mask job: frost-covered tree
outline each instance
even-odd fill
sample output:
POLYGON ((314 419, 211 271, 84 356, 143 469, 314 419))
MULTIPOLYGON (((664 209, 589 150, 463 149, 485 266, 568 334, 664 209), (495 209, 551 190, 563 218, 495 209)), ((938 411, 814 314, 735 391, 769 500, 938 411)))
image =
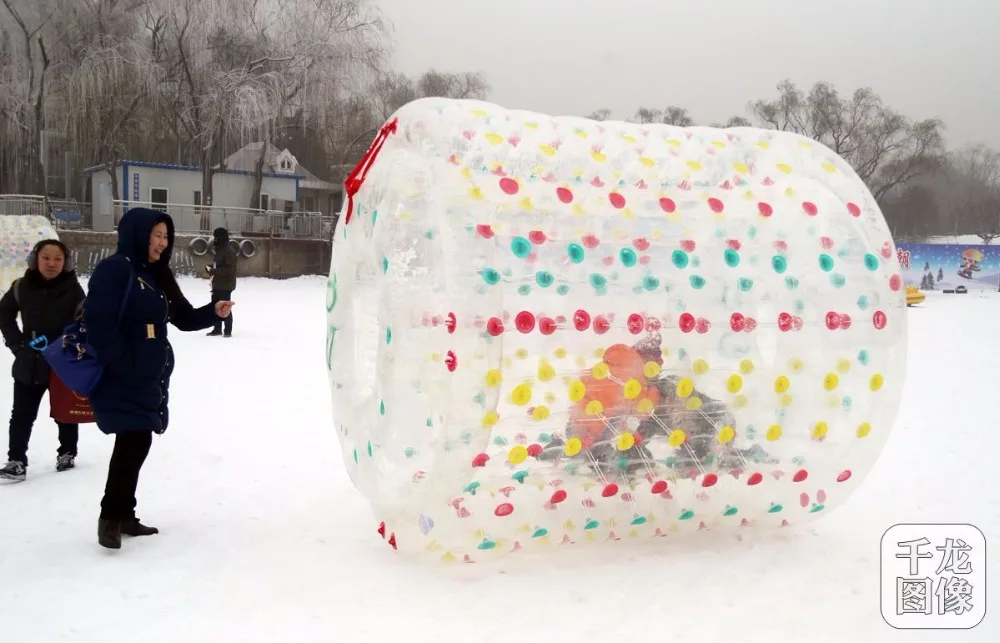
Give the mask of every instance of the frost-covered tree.
POLYGON ((2 0, 0 23, 4 28, 0 37, 0 122, 2 126, 3 142, 0 158, 2 169, 0 175, 9 188, 21 193, 45 193, 45 180, 41 143, 45 124, 45 105, 48 73, 51 65, 43 30, 57 9, 44 0, 29 3, 12 0, 2 0))

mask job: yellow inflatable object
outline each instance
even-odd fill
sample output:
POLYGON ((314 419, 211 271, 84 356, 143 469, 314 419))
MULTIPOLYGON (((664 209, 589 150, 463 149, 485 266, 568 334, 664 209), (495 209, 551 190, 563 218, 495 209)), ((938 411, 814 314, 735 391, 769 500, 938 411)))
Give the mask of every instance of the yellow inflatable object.
POLYGON ((912 306, 924 302, 926 298, 925 293, 916 287, 909 284, 906 288, 906 300, 907 306, 912 306))

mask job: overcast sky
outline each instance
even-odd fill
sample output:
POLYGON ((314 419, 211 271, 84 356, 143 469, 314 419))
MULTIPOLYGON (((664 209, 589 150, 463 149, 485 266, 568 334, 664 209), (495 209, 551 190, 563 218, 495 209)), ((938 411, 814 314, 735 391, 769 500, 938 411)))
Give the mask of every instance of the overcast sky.
POLYGON ((444 71, 482 71, 492 84, 491 100, 506 107, 582 115, 606 106, 619 118, 631 116, 639 106, 658 107, 674 104, 688 108, 697 122, 722 121, 732 114, 744 114, 747 100, 776 97, 775 84, 788 77, 804 88, 819 80, 831 81, 843 94, 870 85, 887 104, 912 118, 940 117, 946 122, 949 147, 984 141, 1000 150, 1000 2, 993 0, 587 0, 375 0, 392 23, 398 69, 414 76, 431 67, 444 71))

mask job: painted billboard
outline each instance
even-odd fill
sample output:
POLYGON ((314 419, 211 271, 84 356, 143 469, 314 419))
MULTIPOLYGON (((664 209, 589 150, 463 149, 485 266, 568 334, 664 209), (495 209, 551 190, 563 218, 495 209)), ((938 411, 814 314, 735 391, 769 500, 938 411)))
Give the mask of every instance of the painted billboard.
POLYGON ((904 282, 926 291, 941 291, 963 286, 970 291, 977 290, 989 290, 995 292, 1000 288, 1000 246, 986 245, 940 244, 902 243, 897 245, 897 255, 902 271, 904 282))

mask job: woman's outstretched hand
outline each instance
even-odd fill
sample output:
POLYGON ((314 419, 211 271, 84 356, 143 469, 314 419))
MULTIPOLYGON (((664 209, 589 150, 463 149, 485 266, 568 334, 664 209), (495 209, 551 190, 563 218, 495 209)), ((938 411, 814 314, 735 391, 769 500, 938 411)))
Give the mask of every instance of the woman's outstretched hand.
POLYGON ((233 306, 236 304, 232 301, 218 301, 215 305, 215 313, 220 319, 224 319, 229 316, 233 306))

